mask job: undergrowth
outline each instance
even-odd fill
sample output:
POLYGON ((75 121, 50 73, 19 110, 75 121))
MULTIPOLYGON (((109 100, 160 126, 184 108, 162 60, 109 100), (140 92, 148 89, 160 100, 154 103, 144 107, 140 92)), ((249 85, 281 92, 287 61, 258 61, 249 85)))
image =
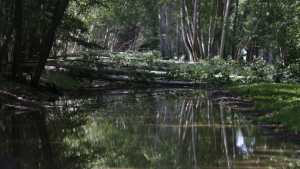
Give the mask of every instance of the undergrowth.
POLYGON ((286 84, 264 83, 259 84, 243 85, 239 85, 232 87, 228 87, 231 91, 244 97, 251 99, 255 102, 257 110, 263 111, 268 113, 260 118, 261 122, 275 123, 282 124, 292 131, 299 133, 300 131, 300 85, 296 84, 286 84))

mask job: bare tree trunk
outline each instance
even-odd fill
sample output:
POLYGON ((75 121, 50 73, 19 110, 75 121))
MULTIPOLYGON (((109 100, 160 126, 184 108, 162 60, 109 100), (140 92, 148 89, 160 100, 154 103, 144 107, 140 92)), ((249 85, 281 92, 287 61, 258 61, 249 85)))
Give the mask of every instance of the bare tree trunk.
POLYGON ((193 8, 191 12, 190 10, 189 12, 189 7, 186 1, 187 0, 182 0, 181 3, 181 19, 182 35, 186 50, 190 61, 196 61, 203 56, 203 50, 201 32, 200 34, 199 19, 200 15, 199 8, 200 1, 198 0, 193 0, 192 3, 193 8), (190 14, 192 12, 192 21, 190 18, 190 14))
POLYGON ((160 22, 160 48, 162 57, 164 58, 168 57, 169 49, 167 39, 167 31, 168 27, 167 16, 167 4, 163 4, 160 8, 159 20, 160 22))
POLYGON ((202 44, 197 43, 198 37, 199 36, 198 33, 198 0, 194 0, 193 7, 194 5, 193 14, 192 30, 193 42, 192 40, 193 44, 192 50, 193 52, 193 59, 196 60, 196 57, 199 57, 198 54, 197 50, 199 46, 200 45, 202 44))
POLYGON ((179 57, 180 57, 181 53, 182 55, 182 49, 181 51, 182 47, 181 35, 180 28, 180 21, 177 17, 176 26, 176 56, 179 57))
POLYGON ((8 23, 11 23, 11 19, 12 14, 9 13, 13 12, 13 10, 14 2, 12 1, 1 1, 0 4, 0 19, 2 22, 0 25, 0 73, 9 66, 5 65, 5 60, 9 59, 8 58, 8 52, 9 44, 11 41, 12 37, 11 35, 13 32, 12 26, 8 23))
POLYGON ((222 31, 221 40, 219 54, 220 57, 224 57, 224 50, 226 38, 226 34, 228 22, 229 10, 230 4, 230 0, 226 0, 226 3, 224 17, 222 31))
POLYGON ((233 32, 233 36, 232 51, 232 59, 237 60, 238 60, 237 55, 237 39, 236 37, 238 24, 239 16, 239 0, 235 0, 235 15, 234 19, 233 32))
POLYGON ((216 29, 217 25, 218 9, 218 4, 217 0, 214 0, 212 6, 213 9, 215 9, 214 14, 212 14, 211 18, 210 16, 210 21, 209 25, 208 34, 207 55, 208 58, 211 58, 213 54, 212 51, 213 53, 213 47, 215 40, 216 29))
POLYGON ((6 34, 6 38, 3 43, 3 44, 0 49, 0 73, 5 69, 7 68, 7 64, 6 67, 4 66, 7 61, 9 53, 9 45, 11 41, 12 37, 11 38, 12 29, 9 34, 8 32, 7 36, 6 34))
POLYGON ((253 62, 254 58, 253 56, 254 52, 254 42, 252 41, 248 44, 248 45, 247 49, 248 47, 247 51, 247 62, 253 62))
POLYGON ((188 33, 186 21, 185 22, 187 15, 186 17, 185 7, 186 9, 186 4, 185 0, 181 0, 181 25, 182 37, 185 47, 186 51, 188 55, 188 58, 191 62, 192 58, 192 52, 190 46, 189 40, 188 39, 188 35, 187 35, 188 33))

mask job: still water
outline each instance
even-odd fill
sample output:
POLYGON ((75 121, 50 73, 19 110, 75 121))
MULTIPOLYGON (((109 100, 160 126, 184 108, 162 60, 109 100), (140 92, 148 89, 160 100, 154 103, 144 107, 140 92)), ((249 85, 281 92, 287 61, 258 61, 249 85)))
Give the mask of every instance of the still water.
POLYGON ((245 115, 209 97, 210 91, 202 90, 176 89, 154 89, 152 90, 125 90, 88 93, 77 96, 65 96, 56 101, 47 105, 47 113, 42 114, 36 113, 32 114, 13 112, 17 114, 0 119, 0 168, 41 169, 168 169, 287 169, 300 168, 300 144, 287 138, 282 137, 272 129, 254 125, 250 123, 245 115))

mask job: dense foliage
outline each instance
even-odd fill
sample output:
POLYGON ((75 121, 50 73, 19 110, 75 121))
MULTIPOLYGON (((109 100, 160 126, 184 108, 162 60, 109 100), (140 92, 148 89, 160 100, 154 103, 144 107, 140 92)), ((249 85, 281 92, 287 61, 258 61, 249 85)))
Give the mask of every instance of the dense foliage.
MULTIPOLYGON (((199 0, 188 1, 184 0, 169 1, 165 0, 132 0, 128 1, 108 0, 83 0, 43 1, 16 0, 12 1, 1 1, 1 24, 0 28, 1 72, 8 73, 14 78, 20 78, 26 73, 30 75, 32 84, 37 84, 49 57, 53 56, 58 57, 84 50, 99 49, 113 51, 160 50, 162 58, 178 58, 191 61, 208 60, 218 55, 225 59, 231 58, 240 63, 245 62, 256 65, 256 61, 261 59, 270 64, 279 64, 275 68, 288 66, 297 72, 297 66, 300 50, 300 35, 299 17, 300 11, 299 2, 287 0, 283 1, 239 0, 217 0, 213 1, 199 0)), ((232 64, 221 62, 217 64, 232 64)))

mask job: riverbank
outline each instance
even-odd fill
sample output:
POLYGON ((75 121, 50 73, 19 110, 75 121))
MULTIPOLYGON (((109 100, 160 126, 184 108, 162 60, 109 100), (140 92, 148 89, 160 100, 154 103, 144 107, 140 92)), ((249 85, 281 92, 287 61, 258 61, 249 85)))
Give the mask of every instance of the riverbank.
POLYGON ((300 85, 296 84, 286 84, 264 83, 257 83, 259 84, 242 85, 238 85, 227 88, 233 93, 239 95, 244 98, 252 100, 255 104, 255 109, 261 114, 256 121, 264 123, 280 124, 285 126, 290 131, 299 134, 300 130, 300 85))
POLYGON ((102 79, 113 81, 121 81, 137 83, 146 83, 149 85, 161 84, 166 85, 170 85, 175 84, 183 86, 201 86, 207 84, 217 86, 234 83, 245 84, 261 82, 288 81, 284 78, 289 78, 289 75, 285 76, 285 72, 290 72, 290 70, 276 70, 275 65, 271 65, 260 59, 255 60, 252 64, 239 63, 233 60, 227 60, 217 57, 207 60, 202 60, 199 62, 187 62, 175 59, 163 60, 154 53, 137 53, 133 54, 129 53, 114 53, 104 54, 98 51, 94 53, 81 53, 74 55, 67 56, 61 60, 49 60, 47 70, 56 71, 60 73, 63 72, 73 77, 83 78, 91 80, 102 79))

